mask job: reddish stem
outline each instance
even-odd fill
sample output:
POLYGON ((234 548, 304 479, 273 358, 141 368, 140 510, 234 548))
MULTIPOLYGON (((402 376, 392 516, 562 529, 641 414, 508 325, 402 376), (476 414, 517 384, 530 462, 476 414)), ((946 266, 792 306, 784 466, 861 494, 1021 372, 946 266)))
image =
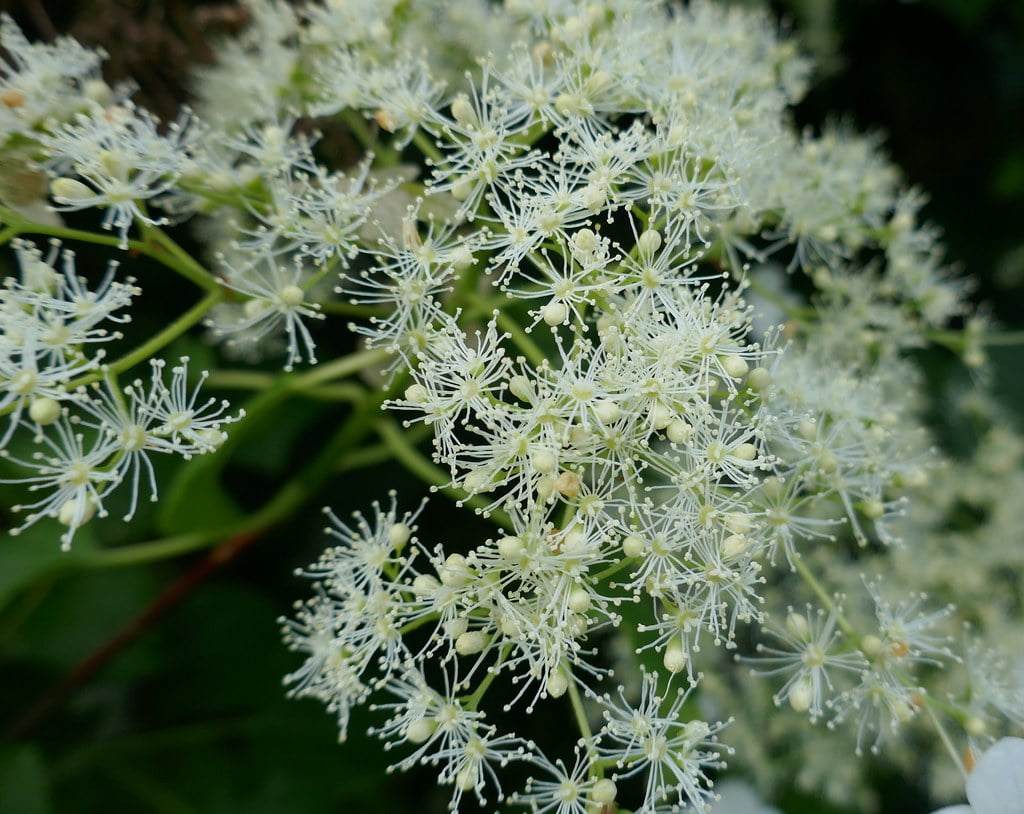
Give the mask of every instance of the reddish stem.
POLYGON ((43 694, 5 730, 5 736, 12 740, 22 738, 37 726, 63 702, 135 639, 151 627, 158 619, 195 589, 212 573, 225 565, 265 532, 264 528, 241 533, 226 540, 210 552, 187 572, 175 581, 144 610, 43 694))

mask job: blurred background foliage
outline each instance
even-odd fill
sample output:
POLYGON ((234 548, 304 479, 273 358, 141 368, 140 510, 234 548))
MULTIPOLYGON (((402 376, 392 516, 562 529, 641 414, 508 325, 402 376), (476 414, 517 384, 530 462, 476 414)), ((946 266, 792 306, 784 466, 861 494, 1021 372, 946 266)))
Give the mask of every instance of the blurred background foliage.
MULTIPOLYGON (((286 701, 280 678, 299 662, 281 646, 277 621, 309 589, 292 571, 316 558, 324 543, 319 505, 330 502, 341 516, 397 489, 406 508, 427 491, 409 476, 383 465, 336 477, 290 520, 214 562, 204 552, 159 563, 101 568, 97 551, 222 522, 227 513, 251 513, 316 452, 321 427, 344 416, 344 407, 285 401, 250 433, 223 474, 192 467, 163 477, 162 501, 126 528, 114 517, 81 530, 70 553, 61 554, 54 530, 44 524, 0 543, 0 810, 7 814, 157 812, 161 814, 308 814, 381 811, 439 813, 446 807, 429 774, 385 775, 387 757, 375 740, 337 745, 335 724, 317 703, 286 701)), ((908 181, 929 191, 928 217, 944 228, 950 259, 979 281, 975 302, 1009 329, 1024 327, 1024 6, 1023 0, 781 0, 772 6, 820 62, 819 82, 795 115, 799 124, 815 128, 829 116, 847 119, 859 130, 877 130, 908 181)), ((109 79, 134 77, 140 101, 168 118, 187 97, 187 66, 212 57, 210 41, 244 24, 245 13, 234 4, 162 0, 0 0, 0 6, 36 38, 66 32, 110 51, 109 79)), ((170 309, 182 310, 193 295, 158 270, 138 263, 131 268, 144 290, 131 329, 142 336, 170 309)), ((995 390, 1020 420, 1024 396, 1018 347, 992 348, 995 390)), ((437 496, 419 521, 429 539, 475 532, 472 519, 454 519, 443 498, 437 496)), ((932 808, 879 766, 885 812, 915 814, 932 808)), ((952 355, 936 349, 922 359, 940 392, 969 376, 952 355)), ((788 814, 826 811, 817 801, 794 795, 775 801, 788 814)), ((170 351, 212 361, 212 353, 194 337, 170 351)), ((348 338, 317 337, 343 352, 348 338)), ((82 251, 100 269, 106 257, 82 251)))

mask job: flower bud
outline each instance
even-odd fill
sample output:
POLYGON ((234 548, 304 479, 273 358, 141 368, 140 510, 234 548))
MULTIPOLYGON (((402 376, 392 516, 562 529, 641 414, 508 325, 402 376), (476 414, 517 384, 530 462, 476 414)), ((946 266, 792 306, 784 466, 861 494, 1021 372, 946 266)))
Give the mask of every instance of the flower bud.
POLYGON ((546 690, 549 696, 556 698, 562 697, 568 689, 568 678, 561 669, 554 671, 550 674, 546 683, 546 690))
POLYGON ((651 229, 642 233, 638 239, 637 246, 642 254, 649 256, 658 251, 662 244, 662 239, 660 234, 657 230, 651 229))
POLYGON ((487 636, 481 631, 469 631, 463 633, 456 638, 455 643, 455 649, 458 654, 462 656, 472 655, 481 652, 487 645, 487 636))
POLYGON ((407 543, 411 535, 411 530, 407 524, 399 522, 391 526, 388 533, 388 539, 390 544, 393 549, 399 549, 407 543))
POLYGON ((749 369, 747 362, 740 355, 727 355, 722 360, 722 366, 728 376, 734 379, 739 379, 746 375, 749 369))
POLYGON ((787 629, 794 638, 801 640, 807 640, 810 636, 810 629, 808 621, 805 615, 793 612, 790 612, 787 616, 785 624, 787 629))
POLYGON ((602 399, 595 402, 594 409, 595 414, 600 421, 605 424, 609 424, 615 421, 620 415, 620 408, 615 402, 607 399, 602 399))
POLYGON ((407 741, 414 744, 420 744, 426 742, 433 734, 436 730, 438 725, 435 720, 427 718, 421 718, 408 726, 404 733, 407 741))
POLYGON ((593 802, 603 806, 607 806, 615 801, 617 794, 617 788, 615 782, 608 778, 602 778, 596 782, 592 788, 590 796, 593 802))
POLYGON ((663 657, 663 663, 665 668, 672 673, 678 673, 686 668, 688 660, 685 652, 678 642, 671 642, 666 648, 663 657))
POLYGON ((32 421, 39 425, 48 425, 53 423, 58 420, 62 412, 62 408, 59 402, 53 399, 46 397, 33 399, 29 408, 29 415, 32 421))
POLYGON ((571 591, 568 600, 568 608, 576 613, 585 613, 591 607, 591 597, 590 592, 582 588, 577 588, 571 591))
POLYGON ((541 316, 544 322, 550 326, 555 326, 564 324, 568 317, 568 309, 565 304, 554 299, 541 309, 541 316))
POLYGON ((477 124, 477 117, 475 111, 471 102, 466 94, 463 93, 456 96, 451 105, 451 112, 454 119, 460 124, 468 128, 474 128, 477 124))
POLYGON ((571 499, 576 497, 580 494, 581 488, 578 475, 571 471, 563 471, 556 479, 554 483, 554 488, 563 496, 571 499))
POLYGON ((647 549, 645 541, 641 538, 634 535, 630 535, 625 538, 622 544, 623 554, 629 558, 638 558, 644 555, 647 549))
POLYGON ((439 574, 441 582, 448 587, 461 587, 465 585, 470 581, 472 574, 463 555, 457 553, 453 553, 447 557, 439 574))
POLYGON ((428 392, 424 386, 420 384, 412 384, 404 392, 405 399, 412 404, 422 404, 426 402, 429 396, 428 392))
POLYGON ((96 504, 87 498, 75 497, 63 503, 58 512, 58 521, 72 529, 77 529, 91 520, 96 513, 96 504))
POLYGON ((756 391, 763 391, 771 384, 771 374, 765 367, 756 367, 750 373, 747 379, 747 384, 750 389, 756 391))
POLYGON ((61 203, 68 203, 85 198, 92 198, 95 194, 93 190, 85 184, 77 180, 65 177, 61 177, 53 180, 50 185, 50 193, 55 200, 61 203))
POLYGON ((743 443, 734 448, 732 455, 737 458, 744 461, 752 461, 756 459, 758 454, 756 446, 749 443, 743 443))
POLYGON ((530 403, 533 394, 532 386, 528 378, 523 375, 515 375, 509 379, 508 388, 511 393, 522 401, 530 403))
POLYGON ((557 458, 550 450, 544 449, 536 449, 530 455, 530 460, 533 470, 539 474, 548 474, 554 471, 557 465, 557 458))
POLYGON ((440 582, 434 577, 428 574, 421 574, 414 579, 412 585, 412 590, 417 596, 426 597, 433 595, 440 586, 440 582))
POLYGON ((674 419, 668 425, 666 429, 666 436, 672 443, 679 444, 688 442, 692 436, 693 432, 692 425, 681 419, 674 419))
POLYGON ((498 540, 496 544, 499 554, 505 559, 511 561, 518 561, 522 556, 524 551, 524 547, 520 538, 513 536, 505 536, 498 540))
POLYGON ((794 683, 790 689, 788 696, 789 705, 796 711, 801 712, 808 710, 811 705, 813 698, 813 690, 809 676, 803 676, 794 683))

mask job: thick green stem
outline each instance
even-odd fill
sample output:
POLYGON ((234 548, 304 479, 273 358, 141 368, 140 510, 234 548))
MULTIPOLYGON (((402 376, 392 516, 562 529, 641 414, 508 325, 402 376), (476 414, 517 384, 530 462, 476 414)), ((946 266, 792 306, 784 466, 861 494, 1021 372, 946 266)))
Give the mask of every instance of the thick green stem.
POLYGON ((467 710, 474 711, 478 708, 479 704, 486 692, 500 672, 500 669, 512 648, 512 644, 506 644, 500 651, 495 664, 488 670, 486 675, 472 695, 467 700, 463 705, 467 710))
POLYGON ((860 635, 839 608, 833 597, 828 594, 801 557, 797 556, 793 558, 793 567, 827 610, 831 613, 835 613, 836 619, 839 626, 854 646, 860 647, 860 635))
POLYGON ((397 460, 403 464, 408 471, 454 500, 478 510, 498 525, 507 530, 511 530, 513 526, 511 519, 505 512, 499 509, 487 509, 488 504, 486 500, 476 495, 468 497, 464 491, 450 485, 451 479, 447 473, 428 459, 403 434, 402 430, 393 420, 381 419, 376 424, 376 431, 397 460))
MULTIPOLYGON (((211 308, 223 299, 223 291, 219 288, 209 292, 202 300, 140 346, 105 367, 105 370, 117 375, 148 359, 200 321, 211 308)), ((106 372, 97 372, 85 375, 69 382, 67 386, 69 390, 101 380, 106 372)))
POLYGON ((10 224, 5 231, 14 230, 19 234, 27 234, 44 235, 61 239, 85 242, 122 249, 127 248, 133 251, 149 254, 150 248, 147 244, 141 241, 130 241, 126 244, 117 237, 76 229, 37 223, 27 219, 15 212, 0 206, 0 221, 10 224))
POLYGON ((219 291, 221 287, 219 282, 201 265, 158 227, 145 225, 143 229, 147 242, 146 254, 207 291, 219 291), (160 251, 153 251, 152 246, 158 247, 160 251))
POLYGON ((430 159, 435 164, 441 164, 444 160, 444 156, 430 138, 424 131, 417 129, 414 134, 412 140, 414 145, 419 149, 422 154, 430 159))
POLYGON ((5 245, 21 233, 21 229, 16 226, 10 226, 0 231, 0 245, 5 245))
MULTIPOLYGON (((572 678, 568 676, 568 694, 576 722, 582 736, 590 743, 593 741, 593 734, 586 716, 581 697, 578 688, 572 678)), ((592 751, 592 747, 588 745, 588 749, 592 751)))

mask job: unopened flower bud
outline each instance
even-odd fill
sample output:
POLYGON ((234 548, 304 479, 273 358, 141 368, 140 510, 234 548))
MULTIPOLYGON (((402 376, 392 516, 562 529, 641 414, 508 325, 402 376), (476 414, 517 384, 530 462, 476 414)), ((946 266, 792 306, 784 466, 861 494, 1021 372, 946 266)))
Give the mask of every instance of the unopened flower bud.
POLYGON ((883 650, 884 644, 880 638, 872 634, 863 636, 860 643, 862 652, 870 659, 878 656, 883 650))
POLYGON ((58 512, 58 519, 60 523, 73 529, 77 529, 92 519, 96 511, 96 504, 87 498, 75 497, 63 503, 58 512))
POLYGON ((795 711, 802 712, 808 710, 811 705, 813 698, 813 690, 809 676, 805 676, 796 681, 789 690, 788 700, 790 705, 795 711))
POLYGON ((518 561, 522 556, 524 551, 524 547, 520 538, 513 536, 506 536, 498 540, 496 544, 499 554, 505 559, 511 561, 518 561))
POLYGON ((415 744, 420 744, 426 742, 433 734, 436 730, 438 725, 435 720, 427 718, 422 718, 409 725, 405 731, 405 737, 408 742, 415 744))
POLYGON ((662 237, 658 231, 652 229, 644 232, 639 236, 637 245, 642 254, 649 256, 658 251, 662 244, 662 237))
POLYGON ((554 471, 557 465, 557 458, 550 450, 544 449, 539 449, 532 452, 530 456, 530 460, 533 470, 540 474, 548 474, 554 471))
POLYGON ((569 609, 576 613, 585 613, 591 607, 591 597, 590 592, 582 588, 577 588, 570 592, 568 600, 568 605, 569 609))
POLYGON ((407 387, 404 393, 405 400, 412 404, 422 404, 426 402, 429 397, 429 395, 425 387, 420 384, 414 384, 407 387))
POLYGON ((515 375, 509 379, 508 389, 511 393, 522 401, 526 402, 530 402, 532 398, 533 392, 532 386, 529 379, 523 375, 515 375))
POLYGON ((451 112, 453 117, 457 122, 465 127, 472 128, 476 126, 477 122, 477 117, 475 111, 471 102, 466 94, 463 93, 456 96, 451 105, 451 112))
POLYGON ((811 441, 816 440, 818 430, 816 421, 808 419, 802 419, 797 426, 797 432, 804 440, 811 441))
POLYGON ((654 406, 651 410, 651 418, 652 424, 655 430, 664 430, 670 424, 674 417, 672 411, 664 405, 659 403, 654 406))
POLYGON ((744 461, 752 461, 756 459, 758 454, 756 446, 749 443, 743 443, 734 448, 732 453, 734 457, 744 461))
POLYGON ((467 564, 466 558, 462 555, 457 553, 453 553, 447 557, 439 574, 441 582, 449 587, 461 587, 465 585, 470 581, 472 574, 467 564))
POLYGON ((569 681, 563 670, 558 669, 554 671, 550 674, 546 683, 546 693, 553 698, 559 698, 563 696, 567 690, 569 681))
POLYGON ((750 373, 747 379, 747 384, 750 389, 756 391, 763 391, 771 384, 771 374, 765 367, 756 367, 750 373))
POLYGON ((598 419, 605 424, 609 424, 615 421, 620 415, 620 408, 615 402, 607 399, 597 400, 594 406, 594 412, 598 419))
POLYGON ((414 579, 412 585, 412 590, 417 596, 426 597, 433 595, 440 586, 440 582, 434 576, 427 574, 421 574, 414 579))
POLYGON ((411 534, 411 530, 407 524, 399 522, 391 526, 388 533, 389 542, 392 548, 396 549, 400 548, 406 544, 410 538, 411 534))
POLYGON ((693 429, 691 425, 682 419, 674 419, 668 425, 666 429, 666 435, 669 440, 674 443, 679 444, 689 441, 693 433, 693 429))
POLYGON ((487 646, 487 636, 481 631, 468 631, 459 635, 455 641, 455 649, 458 654, 462 656, 472 655, 480 652, 487 646))
POLYGON ((565 323, 568 316, 568 309, 565 304, 554 299, 541 309, 541 316, 544 322, 550 326, 557 326, 565 323))
POLYGON ((616 800, 617 792, 617 788, 615 782, 608 778, 602 778, 595 783, 591 790, 590 796, 592 801, 598 805, 607 806, 616 800))
POLYGON ((39 425, 48 425, 53 423, 58 420, 62 412, 61 406, 59 402, 53 399, 46 397, 33 399, 29 408, 29 415, 32 421, 39 425))
POLYGON ((77 180, 65 177, 61 177, 53 180, 50 185, 50 192, 55 201, 62 203, 67 203, 86 198, 94 197, 95 194, 92 189, 85 184, 77 180))
POLYGON ((747 362, 740 355, 727 355, 722 360, 722 366, 728 376, 734 379, 739 379, 746 375, 749 369, 747 362))
POLYGON ((732 559, 738 557, 745 553, 749 545, 748 539, 742 534, 733 534, 726 537, 722 543, 722 554, 725 559, 732 559))
POLYGON ((622 545, 623 553, 626 557, 633 558, 638 558, 644 555, 647 549, 645 541, 641 538, 631 534, 624 539, 622 545))
POLYGON ((679 643, 672 641, 666 648, 663 655, 663 663, 665 668, 672 673, 678 673, 685 669, 688 661, 686 653, 679 643))
POLYGON ((562 496, 572 499, 578 496, 581 490, 579 477, 573 472, 568 470, 562 472, 555 480, 554 487, 562 496))
POLYGON ((805 640, 810 637, 810 627, 807 619, 805 615, 794 612, 790 612, 787 616, 785 624, 788 631, 795 639, 805 640))

